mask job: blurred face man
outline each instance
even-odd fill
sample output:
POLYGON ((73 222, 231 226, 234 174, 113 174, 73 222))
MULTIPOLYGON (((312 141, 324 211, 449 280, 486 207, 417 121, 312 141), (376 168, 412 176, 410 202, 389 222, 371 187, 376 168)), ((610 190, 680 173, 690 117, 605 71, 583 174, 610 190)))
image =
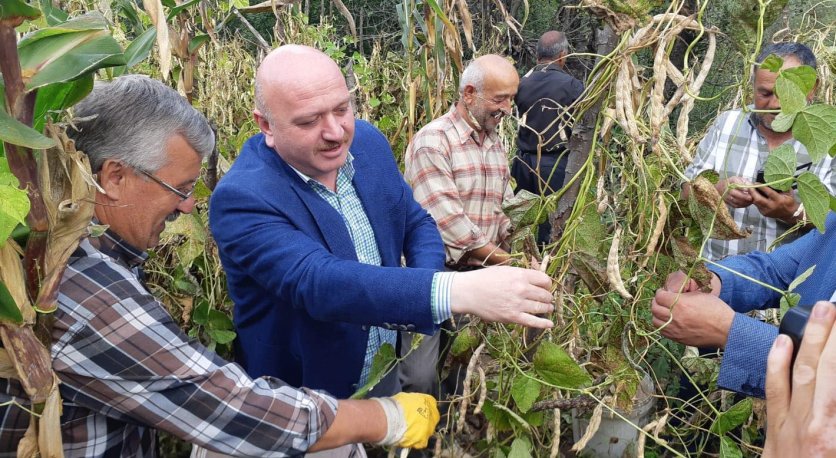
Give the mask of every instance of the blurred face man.
POLYGON ((106 191, 105 195, 98 194, 97 198, 101 204, 96 206, 96 216, 102 224, 106 224, 127 242, 137 249, 144 250, 158 246, 166 221, 172 221, 181 213, 191 213, 196 202, 190 194, 199 176, 202 158, 181 135, 173 135, 165 144, 167 163, 154 173, 149 172, 158 182, 139 171, 118 160, 106 159, 98 175, 102 188, 106 191), (165 186, 166 184, 177 190, 179 194, 165 186), (184 200, 183 195, 189 195, 184 200))
POLYGON ((487 133, 495 130, 501 121, 503 117, 511 113, 513 100, 519 86, 519 77, 515 69, 506 59, 496 55, 486 55, 477 59, 473 64, 478 65, 483 75, 482 89, 468 83, 463 90, 461 102, 470 114, 469 123, 478 131, 487 133))
POLYGON ((265 58, 258 71, 256 85, 257 108, 254 112, 254 117, 265 137, 267 145, 275 149, 279 156, 296 169, 333 190, 336 185, 337 171, 345 162, 354 133, 354 117, 349 93, 343 76, 335 62, 322 52, 305 46, 285 45, 275 50, 265 58))
MULTIPOLYGON (((775 93, 775 85, 778 74, 764 69, 759 69, 755 71, 754 84, 754 108, 757 110, 780 110, 781 106, 779 101, 775 93)), ((759 126, 769 132, 772 132, 772 123, 776 115, 775 113, 753 113, 759 123, 759 126)), ((783 63, 782 70, 797 67, 801 65, 801 61, 796 57, 792 55, 783 56, 783 63)), ((812 100, 815 89, 808 96, 808 102, 812 100)))

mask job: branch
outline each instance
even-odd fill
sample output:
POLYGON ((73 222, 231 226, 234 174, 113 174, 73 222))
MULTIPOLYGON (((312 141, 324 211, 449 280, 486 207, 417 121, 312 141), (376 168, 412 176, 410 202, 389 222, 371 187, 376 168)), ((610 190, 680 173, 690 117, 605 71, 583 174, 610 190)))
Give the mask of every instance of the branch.
POLYGON ((565 410, 568 409, 578 409, 587 410, 593 407, 597 404, 596 400, 587 395, 581 395, 581 396, 569 399, 551 400, 546 400, 535 403, 530 410, 532 412, 557 409, 565 410))

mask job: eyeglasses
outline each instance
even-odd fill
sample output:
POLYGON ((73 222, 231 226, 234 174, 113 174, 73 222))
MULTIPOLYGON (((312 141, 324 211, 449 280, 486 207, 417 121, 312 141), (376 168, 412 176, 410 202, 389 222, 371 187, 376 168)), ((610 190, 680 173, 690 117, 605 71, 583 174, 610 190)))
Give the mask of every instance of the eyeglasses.
POLYGON ((191 197, 195 190, 194 186, 186 192, 184 192, 167 183, 154 175, 150 173, 140 169, 134 169, 141 173, 176 195, 181 198, 181 202, 186 200, 191 197))

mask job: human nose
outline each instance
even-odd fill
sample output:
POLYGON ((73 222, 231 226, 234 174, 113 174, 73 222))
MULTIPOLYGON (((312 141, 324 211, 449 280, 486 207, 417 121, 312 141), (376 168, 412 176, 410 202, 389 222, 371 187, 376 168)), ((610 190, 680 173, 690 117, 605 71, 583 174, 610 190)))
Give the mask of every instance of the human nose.
POLYGON ((186 199, 181 201, 176 208, 179 212, 187 214, 191 213, 196 205, 196 200, 194 196, 190 196, 186 199))
POLYGON ((334 141, 339 141, 343 139, 345 131, 342 123, 343 119, 332 114, 325 117, 324 127, 322 135, 325 140, 334 141))

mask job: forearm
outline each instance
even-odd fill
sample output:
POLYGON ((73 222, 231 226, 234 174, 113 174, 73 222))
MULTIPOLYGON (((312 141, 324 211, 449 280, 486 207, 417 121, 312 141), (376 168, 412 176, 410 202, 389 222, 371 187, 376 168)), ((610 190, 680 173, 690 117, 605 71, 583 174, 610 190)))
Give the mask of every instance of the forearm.
POLYGON ((510 262, 511 258, 510 254, 493 243, 488 243, 488 244, 466 252, 464 259, 470 264, 479 263, 485 265, 495 265, 506 264, 510 262))
POLYGON ((324 434, 308 451, 315 451, 326 450, 352 443, 373 443, 381 441, 387 433, 387 422, 383 410, 377 402, 370 400, 340 400, 338 404, 336 416, 332 425, 326 430, 324 434))

